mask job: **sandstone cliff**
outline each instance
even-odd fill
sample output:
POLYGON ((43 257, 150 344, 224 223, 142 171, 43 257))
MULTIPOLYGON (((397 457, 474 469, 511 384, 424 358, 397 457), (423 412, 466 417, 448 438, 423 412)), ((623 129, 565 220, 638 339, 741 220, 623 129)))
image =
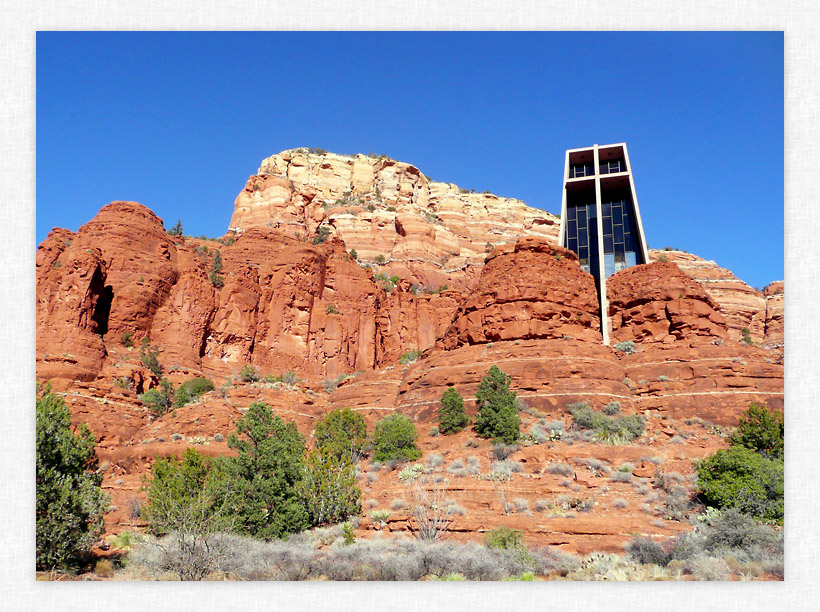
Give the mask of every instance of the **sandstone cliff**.
POLYGON ((294 149, 266 158, 237 198, 230 227, 238 233, 254 227, 276 227, 296 236, 311 236, 324 224, 365 262, 385 261, 382 271, 431 288, 447 285, 450 289, 465 290, 475 282, 486 253, 496 245, 512 242, 524 234, 557 238, 558 218, 546 212, 531 208, 519 200, 469 192, 452 184, 433 181, 413 165, 383 157, 375 158, 362 155, 311 154, 302 149, 294 149))
MULTIPOLYGON (((610 507, 617 494, 639 506, 641 494, 584 466, 591 456, 613 465, 631 461, 638 479, 651 479, 657 458, 664 470, 691 471, 691 461, 725 445, 723 435, 751 401, 783 407, 783 283, 775 283, 758 293, 715 264, 678 251, 652 253, 667 260, 624 270, 609 278, 609 312, 614 342, 634 340, 637 350, 631 355, 602 344, 596 286, 572 252, 557 246, 557 218, 513 200, 464 192, 452 184, 433 182, 413 166, 385 158, 315 154, 294 150, 267 158, 237 198, 229 232, 217 241, 167 235, 161 220, 142 204, 113 201, 76 232, 55 228, 37 249, 37 377, 50 380, 70 405, 75 421, 90 424, 106 467, 105 485, 120 508, 106 517, 110 530, 135 525, 124 510, 156 456, 177 455, 191 445, 211 455, 230 452, 224 441, 250 403, 262 399, 310 438, 314 423, 330 408, 350 407, 364 415, 369 424, 396 410, 414 418, 425 453, 436 451, 454 461, 470 459, 489 471, 490 441, 476 441, 470 431, 441 438, 432 431, 443 390, 454 386, 465 398, 468 414, 475 415, 475 390, 493 363, 509 374, 520 401, 525 432, 548 425, 572 428, 568 405, 583 400, 598 409, 616 400, 624 413, 647 418, 647 434, 638 445, 611 447, 569 437, 523 447, 515 456, 525 467, 510 493, 531 501, 560 497, 567 489, 602 506, 588 517, 504 516, 504 523, 525 530, 531 544, 559 544, 570 550, 616 550, 647 522, 637 511, 610 507), (137 396, 160 382, 140 361, 139 343, 144 340, 157 347, 164 374, 176 385, 197 375, 212 377, 218 389, 155 420, 137 396), (545 468, 558 460, 573 464, 572 484, 545 468), (261 380, 245 384, 237 374, 246 363, 257 367, 261 380), (752 342, 741 342, 745 326, 752 342), (291 370, 286 382, 274 377, 291 370)), ((490 481, 455 475, 450 488, 469 512, 454 530, 466 539, 498 525, 502 514, 490 481)), ((362 479, 366 497, 381 503, 403 492, 395 473, 362 479)), ((659 513, 653 533, 672 534, 682 526, 659 513)), ((406 529, 407 517, 397 512, 390 529, 406 529)), ((364 519, 362 531, 377 528, 364 519)))
POLYGON ((782 348, 784 340, 783 319, 783 300, 784 282, 780 281, 772 283, 761 292, 753 288, 734 276, 731 271, 719 266, 713 261, 709 261, 692 254, 675 250, 652 250, 649 257, 654 261, 661 259, 675 264, 686 274, 700 283, 708 295, 714 299, 726 319, 730 337, 738 340, 743 338, 742 328, 748 328, 751 340, 770 348, 782 348))

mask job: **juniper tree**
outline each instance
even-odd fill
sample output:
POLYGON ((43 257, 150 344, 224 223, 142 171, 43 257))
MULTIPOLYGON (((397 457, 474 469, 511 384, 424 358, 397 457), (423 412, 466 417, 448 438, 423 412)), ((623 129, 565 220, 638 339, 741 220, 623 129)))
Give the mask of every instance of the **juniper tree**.
POLYGON ((476 430, 480 436, 511 444, 518 440, 520 433, 520 427, 521 421, 516 406, 516 392, 510 389, 511 378, 504 373, 496 366, 492 366, 487 375, 482 380, 476 395, 476 399, 479 409, 476 418, 476 430))
POLYGON ((49 569, 69 564, 81 553, 87 551, 103 531, 103 515, 108 505, 108 498, 101 488, 102 474, 97 471, 94 435, 84 423, 72 430, 70 412, 61 399, 47 387, 44 394, 36 400, 36 563, 38 568, 49 569))

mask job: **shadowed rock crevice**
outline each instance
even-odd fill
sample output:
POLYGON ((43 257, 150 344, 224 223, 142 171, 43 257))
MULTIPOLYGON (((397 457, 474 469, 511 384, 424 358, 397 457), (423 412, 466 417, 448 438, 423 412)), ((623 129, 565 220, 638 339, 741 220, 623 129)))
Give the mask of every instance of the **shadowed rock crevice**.
POLYGON ((108 321, 110 313, 112 300, 114 296, 112 285, 105 285, 99 296, 92 317, 97 326, 97 330, 100 335, 105 335, 108 331, 108 321))

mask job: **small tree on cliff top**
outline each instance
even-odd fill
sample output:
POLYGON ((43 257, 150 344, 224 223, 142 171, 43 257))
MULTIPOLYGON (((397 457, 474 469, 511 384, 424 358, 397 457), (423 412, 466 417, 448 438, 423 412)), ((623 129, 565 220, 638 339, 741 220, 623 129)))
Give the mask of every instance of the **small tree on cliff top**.
POLYGON ((482 380, 476 395, 476 399, 479 409, 476 418, 476 430, 480 436, 511 444, 518 440, 520 433, 520 427, 521 421, 516 408, 516 392, 509 388, 511 378, 504 373, 496 366, 492 366, 487 375, 482 380))

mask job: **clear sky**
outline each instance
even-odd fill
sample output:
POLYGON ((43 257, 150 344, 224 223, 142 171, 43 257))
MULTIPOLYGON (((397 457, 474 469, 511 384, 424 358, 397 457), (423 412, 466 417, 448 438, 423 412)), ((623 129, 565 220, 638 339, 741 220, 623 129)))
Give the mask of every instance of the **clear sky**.
POLYGON ((784 171, 783 36, 781 32, 494 33, 314 33, 186 33, 38 32, 37 37, 37 243, 55 226, 76 230, 111 200, 136 200, 154 210, 169 228, 180 218, 187 234, 221 236, 228 227, 235 197, 266 156, 294 147, 320 147, 337 153, 380 152, 415 165, 432 178, 524 201, 559 215, 565 149, 626 141, 649 248, 677 247, 715 261, 755 287, 784 277, 784 171))

